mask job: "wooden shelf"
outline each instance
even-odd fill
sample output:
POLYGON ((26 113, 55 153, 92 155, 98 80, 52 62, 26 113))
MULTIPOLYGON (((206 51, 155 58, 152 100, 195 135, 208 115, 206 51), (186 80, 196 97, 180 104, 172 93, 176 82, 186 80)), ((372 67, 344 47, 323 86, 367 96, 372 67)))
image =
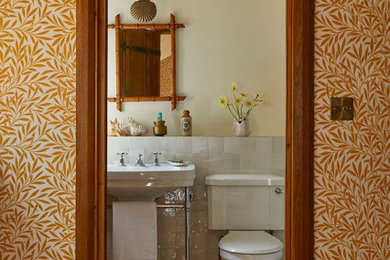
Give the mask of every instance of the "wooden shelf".
MULTIPOLYGON (((154 96, 150 97, 123 97, 118 100, 118 98, 114 97, 106 99, 108 100, 108 102, 149 102, 166 101, 170 101, 174 100, 171 96, 163 97, 159 97, 154 96)), ((186 98, 186 96, 176 96, 176 101, 184 101, 186 98)))
MULTIPOLYGON (((171 26, 170 24, 121 24, 117 26, 120 28, 118 29, 141 29, 160 30, 170 30, 171 26)), ((175 27, 176 29, 181 28, 185 28, 185 25, 183 24, 175 24, 175 27)), ((116 25, 115 24, 111 24, 106 27, 109 29, 115 29, 116 27, 116 25)))

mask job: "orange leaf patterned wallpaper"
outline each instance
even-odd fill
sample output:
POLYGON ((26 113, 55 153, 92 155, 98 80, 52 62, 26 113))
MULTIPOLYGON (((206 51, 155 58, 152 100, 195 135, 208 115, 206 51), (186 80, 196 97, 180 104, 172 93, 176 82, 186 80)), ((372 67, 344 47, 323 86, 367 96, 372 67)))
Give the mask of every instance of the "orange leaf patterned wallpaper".
POLYGON ((76 66, 75 47, 76 22, 75 13, 76 0, 0 0, 0 259, 74 259, 75 225, 75 70, 76 66))
POLYGON ((386 260, 390 259, 390 51, 390 0, 316 0, 315 29, 315 259, 352 259, 371 259, 386 260), (329 100, 331 96, 354 97, 355 117, 353 121, 340 122, 329 120, 329 100))

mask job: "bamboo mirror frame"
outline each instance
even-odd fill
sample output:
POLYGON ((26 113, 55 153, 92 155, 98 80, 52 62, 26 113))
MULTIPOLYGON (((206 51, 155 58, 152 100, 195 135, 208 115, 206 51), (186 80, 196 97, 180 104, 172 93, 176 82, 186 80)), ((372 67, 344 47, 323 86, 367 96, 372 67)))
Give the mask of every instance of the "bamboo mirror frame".
POLYGON ((171 101, 171 109, 175 111, 178 101, 183 101, 187 96, 177 96, 176 91, 177 84, 176 81, 176 29, 181 28, 185 28, 184 24, 177 24, 174 14, 170 14, 170 23, 166 24, 121 24, 120 19, 119 13, 115 18, 115 24, 109 24, 107 29, 115 29, 115 45, 116 67, 116 97, 107 98, 108 102, 115 102, 118 111, 122 111, 122 102, 136 102, 159 101, 171 101), (169 96, 126 96, 122 94, 121 87, 121 73, 120 50, 121 46, 120 39, 120 31, 126 29, 141 30, 162 31, 160 32, 166 31, 170 32, 171 46, 172 65, 171 74, 171 87, 169 96))

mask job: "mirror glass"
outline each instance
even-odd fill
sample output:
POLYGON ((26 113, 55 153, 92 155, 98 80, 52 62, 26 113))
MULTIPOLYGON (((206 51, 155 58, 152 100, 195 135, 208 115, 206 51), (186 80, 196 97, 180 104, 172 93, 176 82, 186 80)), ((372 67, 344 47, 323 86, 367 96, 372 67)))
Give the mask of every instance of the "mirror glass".
POLYGON ((172 64, 171 41, 170 31, 138 29, 125 29, 120 31, 119 44, 120 85, 122 97, 146 97, 157 96, 159 97, 170 96, 172 87, 172 64))

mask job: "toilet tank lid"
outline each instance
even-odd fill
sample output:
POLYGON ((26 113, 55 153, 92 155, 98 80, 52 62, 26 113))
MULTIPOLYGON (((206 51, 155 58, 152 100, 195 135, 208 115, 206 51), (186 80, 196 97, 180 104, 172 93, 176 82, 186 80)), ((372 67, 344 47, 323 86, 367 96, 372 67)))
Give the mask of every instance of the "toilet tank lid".
POLYGON ((272 175, 250 174, 217 174, 215 175, 211 175, 206 177, 205 181, 206 185, 221 186, 285 186, 285 180, 283 176, 272 175))
POLYGON ((234 253, 243 254, 268 254, 275 253, 283 249, 283 245, 281 241, 275 237, 269 234, 264 231, 231 231, 219 241, 219 245, 220 249, 230 252, 234 253))

